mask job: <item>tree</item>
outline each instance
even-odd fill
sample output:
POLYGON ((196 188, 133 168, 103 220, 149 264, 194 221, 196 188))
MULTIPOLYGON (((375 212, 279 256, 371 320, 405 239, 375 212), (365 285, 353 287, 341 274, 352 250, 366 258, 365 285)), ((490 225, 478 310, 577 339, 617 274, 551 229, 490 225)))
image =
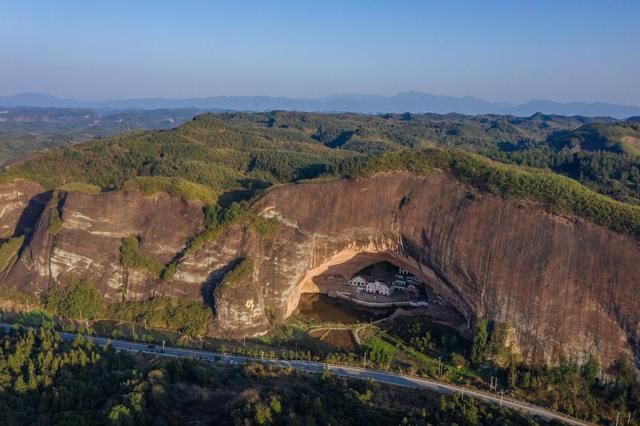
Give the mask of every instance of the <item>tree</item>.
POLYGON ((113 406, 108 415, 108 424, 115 426, 128 426, 134 424, 133 417, 130 412, 129 408, 121 404, 113 406))
POLYGON ((514 355, 509 356, 509 364, 508 369, 507 380, 509 388, 513 389, 516 388, 518 375, 518 371, 517 366, 516 359, 514 355))
POLYGON ((104 302, 102 296, 88 280, 82 280, 72 279, 66 288, 54 290, 50 293, 46 303, 47 309, 62 317, 75 319, 88 320, 100 317, 104 312, 104 302))
POLYGON ((456 353, 452 353, 451 356, 451 362, 454 367, 459 368, 457 369, 463 368, 466 366, 466 362, 465 358, 461 355, 456 353))
POLYGON ((599 365, 598 361, 595 356, 591 355, 588 361, 583 365, 582 369, 582 373, 585 380, 590 386, 594 385, 598 376, 599 370, 599 365))
POLYGON ((270 403, 270 407, 272 411, 276 414, 280 414, 282 410, 282 408, 281 403, 278 397, 274 395, 274 396, 271 397, 270 403))
POLYGON ((482 318, 478 318, 475 325, 472 347, 471 354, 471 360, 473 364, 481 364, 485 360, 488 338, 488 324, 486 320, 482 318))

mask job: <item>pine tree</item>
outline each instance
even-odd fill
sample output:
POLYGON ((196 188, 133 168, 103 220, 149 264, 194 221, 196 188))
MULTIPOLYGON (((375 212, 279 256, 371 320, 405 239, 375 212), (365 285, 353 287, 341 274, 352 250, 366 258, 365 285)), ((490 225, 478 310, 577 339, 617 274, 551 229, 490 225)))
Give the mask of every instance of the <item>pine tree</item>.
POLYGON ((476 322, 473 339, 471 355, 471 359, 472 363, 476 364, 481 364, 485 360, 488 338, 488 325, 486 320, 482 318, 478 318, 476 322))

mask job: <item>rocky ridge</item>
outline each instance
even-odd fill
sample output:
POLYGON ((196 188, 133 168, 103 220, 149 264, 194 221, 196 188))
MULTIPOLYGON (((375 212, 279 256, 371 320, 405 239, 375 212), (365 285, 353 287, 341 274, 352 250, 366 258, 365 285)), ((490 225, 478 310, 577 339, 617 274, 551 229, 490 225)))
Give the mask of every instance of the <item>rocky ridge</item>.
MULTIPOLYGON (((581 219, 549 213, 540 206, 526 201, 508 200, 472 188, 439 171, 421 178, 407 173, 379 173, 372 177, 282 186, 269 191, 253 206, 260 215, 277 218, 280 222, 276 235, 260 235, 241 224, 229 225, 219 237, 183 259, 172 280, 164 281, 144 271, 124 268, 120 263, 120 238, 131 235, 138 236, 142 253, 164 263, 180 252, 190 237, 203 229, 203 204, 197 201, 187 202, 159 193, 148 197, 134 190, 88 195, 72 191, 31 218, 33 233, 26 241, 15 264, 0 274, 0 284, 38 295, 55 285, 64 285, 70 275, 90 279, 110 301, 141 300, 161 294, 212 303, 216 318, 211 333, 226 337, 240 337, 265 333, 277 321, 293 313, 302 292, 324 292, 319 276, 331 273, 337 266, 344 275, 385 259, 418 275, 469 320, 479 316, 510 326, 513 346, 526 360, 555 362, 564 357, 585 357, 594 352, 607 364, 624 352, 639 355, 640 301, 637 296, 640 273, 640 247, 637 240, 581 219), (228 271, 242 258, 250 258, 254 266, 249 278, 214 292, 228 271), (59 211, 63 226, 54 236, 48 227, 53 208, 59 211)), ((19 226, 21 213, 35 200, 48 200, 33 184, 18 182, 0 187, 0 195, 12 203, 0 217, 0 228, 8 235, 19 226)))

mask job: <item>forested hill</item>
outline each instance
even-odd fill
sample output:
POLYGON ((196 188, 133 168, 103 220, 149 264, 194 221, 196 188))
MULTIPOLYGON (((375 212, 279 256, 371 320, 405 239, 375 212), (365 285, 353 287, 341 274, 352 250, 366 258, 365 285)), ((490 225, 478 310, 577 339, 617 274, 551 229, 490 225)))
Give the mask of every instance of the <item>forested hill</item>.
POLYGON ((594 190, 626 202, 637 203, 640 198, 640 160, 632 150, 618 148, 636 144, 637 122, 537 114, 527 118, 488 115, 484 116, 392 114, 377 116, 350 114, 333 115, 274 111, 269 113, 235 113, 203 114, 175 129, 129 133, 91 142, 37 153, 5 168, 0 177, 1 182, 18 177, 36 181, 51 189, 80 182, 95 185, 102 191, 114 190, 127 185, 143 186, 147 192, 171 185, 174 191, 194 191, 194 187, 156 178, 175 178, 200 185, 223 201, 247 198, 272 185, 308 179, 354 175, 373 159, 385 153, 443 148, 474 152, 496 160, 549 170, 569 176, 594 190), (156 177, 153 181, 139 177, 156 177))
POLYGON ((189 120, 202 111, 195 108, 148 110, 109 111, 102 112, 91 109, 69 108, 44 108, 22 107, 4 108, 0 107, 0 165, 37 150, 56 147, 109 136, 126 131, 173 128, 189 120))

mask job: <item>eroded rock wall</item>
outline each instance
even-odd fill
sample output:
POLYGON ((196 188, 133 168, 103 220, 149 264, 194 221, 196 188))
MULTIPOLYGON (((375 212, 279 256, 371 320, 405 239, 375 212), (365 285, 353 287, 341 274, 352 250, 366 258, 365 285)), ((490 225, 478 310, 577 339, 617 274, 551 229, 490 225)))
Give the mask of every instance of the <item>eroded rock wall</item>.
POLYGON ((466 315, 480 316, 506 323, 515 328, 517 346, 528 359, 551 361, 570 356, 586 356, 591 352, 598 353, 604 360, 611 361, 638 342, 640 319, 640 249, 636 240, 585 221, 551 214, 530 203, 504 200, 496 196, 479 193, 440 173, 426 177, 396 174, 349 181, 293 185, 270 192, 259 202, 264 214, 279 217, 286 224, 278 237, 288 244, 259 256, 270 259, 268 271, 260 270, 256 279, 269 286, 260 287, 267 293, 266 300, 284 304, 287 312, 296 301, 297 283, 303 283, 307 271, 319 267, 344 250, 385 253, 391 259, 412 264, 415 268, 433 272, 439 282, 449 288, 449 293, 441 292, 466 315))
POLYGON ((142 252, 163 262, 169 261, 202 226, 202 204, 188 203, 160 194, 150 197, 127 191, 96 195, 69 193, 61 205, 63 228, 56 236, 47 231, 49 209, 44 211, 31 241, 17 262, 0 280, 36 293, 72 274, 89 277, 112 300, 122 297, 132 301, 161 293, 211 303, 216 313, 215 335, 237 338, 266 332, 274 321, 292 313, 302 291, 321 291, 313 277, 341 265, 343 275, 357 270, 367 258, 388 260, 413 270, 469 319, 479 316, 511 325, 514 345, 528 360, 549 361, 597 353, 605 364, 614 360, 623 352, 636 351, 640 330, 640 247, 636 240, 582 220, 550 214, 539 206, 480 193, 444 174, 436 173, 422 178, 407 174, 380 174, 370 178, 290 185, 269 191, 255 206, 262 216, 278 218, 281 223, 275 235, 261 236, 240 225, 229 226, 221 237, 184 259, 171 282, 162 282, 141 271, 123 271, 118 259, 121 236, 140 235, 142 252), (214 290, 234 263, 243 258, 251 258, 255 267, 249 279, 224 288, 214 300, 214 290))
POLYGON ((121 239, 126 236, 140 237, 140 252, 163 263, 170 261, 184 246, 187 240, 203 228, 203 204, 199 202, 185 202, 162 193, 151 196, 144 196, 136 191, 119 191, 95 195, 89 195, 77 192, 70 192, 63 195, 57 205, 50 204, 41 215, 30 242, 13 268, 0 278, 5 283, 38 294, 52 286, 63 283, 72 277, 88 278, 98 287, 109 301, 146 299, 154 294, 168 294, 182 296, 186 293, 193 298, 198 294, 199 289, 171 288, 145 271, 123 268, 120 262, 121 239), (49 223, 53 208, 61 212, 62 228, 55 234, 51 232, 49 223))
POLYGON ((20 235, 28 228, 34 225, 51 196, 38 184, 21 180, 8 184, 0 185, 0 241, 10 238, 16 234, 20 235))

